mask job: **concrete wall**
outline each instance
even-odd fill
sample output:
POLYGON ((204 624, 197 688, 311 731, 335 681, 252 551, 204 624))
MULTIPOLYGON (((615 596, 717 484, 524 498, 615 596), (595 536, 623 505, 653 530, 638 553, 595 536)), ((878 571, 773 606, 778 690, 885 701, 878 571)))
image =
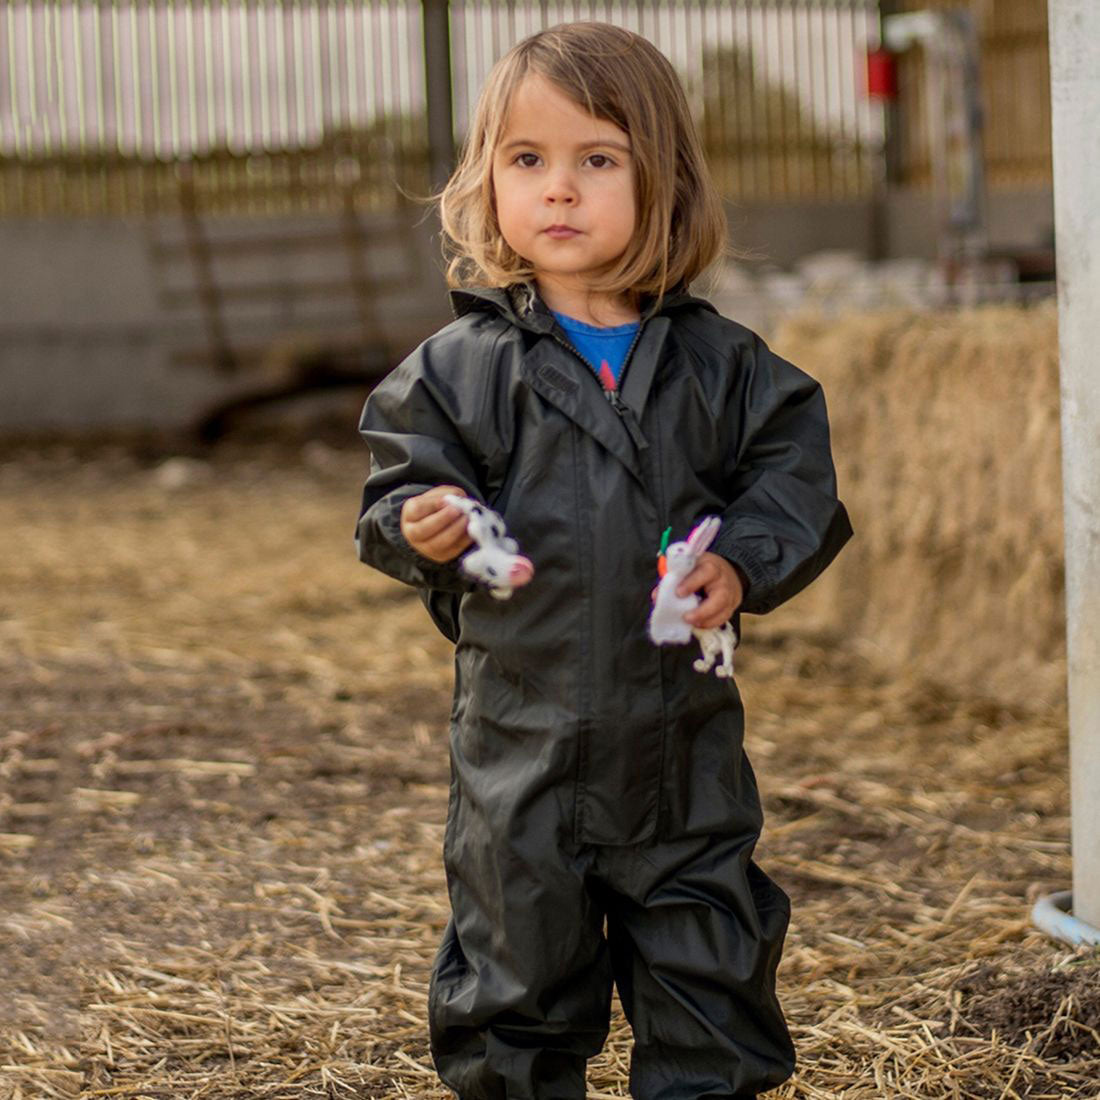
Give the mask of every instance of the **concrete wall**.
MULTIPOLYGON (((221 315, 232 345, 269 349, 263 363, 237 376, 219 375, 202 353, 211 346, 207 325, 195 291, 195 272, 181 224, 114 221, 0 222, 0 432, 146 427, 185 428, 220 400, 255 387, 287 358, 289 348, 319 346, 330 338, 353 343, 363 324, 351 287, 348 249, 338 244, 314 247, 301 239, 340 233, 339 219, 319 217, 262 222, 233 219, 204 223, 216 255, 214 274, 218 286, 266 283, 272 292, 226 304, 221 315), (219 245, 264 231, 275 235, 272 247, 219 250, 219 245), (338 288, 330 295, 307 294, 304 285, 319 280, 338 288), (278 245, 279 238, 298 240, 294 247, 278 245)), ((896 194, 879 210, 869 203, 747 204, 729 208, 732 243, 756 256, 750 263, 787 267, 808 254, 828 249, 850 250, 869 258, 935 255, 934 212, 926 196, 896 194)), ((364 220, 363 270, 377 284, 371 298, 373 314, 394 361, 449 318, 433 217, 417 211, 411 221, 364 220)), ((1054 215, 1049 191, 992 195, 989 205, 990 237, 995 247, 1047 244, 1054 215)))
MULTIPOLYGON (((1052 193, 1049 188, 1007 192, 993 192, 987 198, 986 215, 988 242, 992 250, 1049 247, 1053 244, 1054 214, 1052 193)), ((890 255, 932 258, 936 257, 936 210, 931 197, 924 193, 899 191, 892 194, 887 205, 886 247, 890 255)))
MULTIPOLYGON (((880 207, 866 200, 828 202, 727 204, 732 246, 749 254, 748 262, 769 262, 784 268, 810 253, 834 249, 857 252, 869 259, 908 257, 935 259, 937 254, 937 218, 933 199, 925 193, 894 190, 880 207)), ((990 247, 996 249, 1037 247, 1051 244, 1053 229, 1053 203, 1050 188, 991 193, 986 206, 990 247)))
MULTIPOLYGON (((356 339, 365 327, 351 287, 348 250, 340 245, 302 246, 301 239, 339 233, 337 219, 316 217, 270 222, 274 243, 215 258, 214 279, 221 286, 263 283, 274 291, 223 305, 221 318, 232 345, 271 349, 269 358, 236 375, 219 374, 212 363, 208 325, 195 292, 195 269, 180 225, 165 221, 151 224, 114 220, 50 222, 0 222, 0 431, 188 426, 221 399, 255 388, 285 360, 289 346, 305 349, 356 339), (306 294, 305 285, 319 280, 347 286, 330 295, 306 294), (295 248, 280 247, 278 239, 300 239, 295 248)), ((367 245, 361 250, 363 268, 378 284, 372 303, 379 335, 396 359, 449 317, 432 221, 403 226, 400 246, 395 245, 392 224, 366 222, 367 245)), ((214 243, 253 235, 259 223, 225 218, 207 227, 214 243)))

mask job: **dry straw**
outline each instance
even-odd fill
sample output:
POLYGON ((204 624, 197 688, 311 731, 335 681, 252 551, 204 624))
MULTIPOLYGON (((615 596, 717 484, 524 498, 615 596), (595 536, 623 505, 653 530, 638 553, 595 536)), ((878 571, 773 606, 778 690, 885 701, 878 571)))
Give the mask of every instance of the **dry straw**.
MULTIPOLYGON (((858 641, 877 661, 1017 701, 1054 701, 1062 697, 1064 660, 1063 554, 1056 308, 1050 301, 1028 308, 997 306, 942 313, 889 312, 844 318, 804 315, 786 324, 775 338, 777 350, 821 379, 827 392, 842 494, 850 508, 857 536, 825 580, 790 609, 799 619, 816 618, 820 626, 858 641)), ((785 629, 793 619, 776 617, 776 624, 785 629)))
MULTIPOLYGON (((0 1097, 183 1100, 444 1097, 427 1055, 425 1016, 428 973, 448 910, 439 858, 448 782, 445 737, 452 656, 414 596, 357 565, 350 546, 363 454, 273 447, 224 451, 179 479, 123 452, 2 455, 0 468, 0 954, 0 1097)), ((803 629, 804 611, 754 623, 737 661, 768 822, 758 858, 792 896, 794 915, 779 981, 801 1059, 797 1076, 774 1095, 784 1100, 1036 1100, 1096 1097, 1100 1078, 1100 986, 1095 957, 1058 947, 1027 927, 1028 899, 1069 882, 1065 711, 952 688, 927 677, 952 656, 979 666, 961 643, 976 636, 979 653, 1056 663, 1053 618, 1043 619, 1044 572, 1031 579, 1035 637, 983 625, 999 609, 988 579, 995 568, 1023 576, 1036 555, 1057 545, 1044 517, 1056 496, 1027 487, 1053 474, 1048 421, 1029 422, 1021 408, 1050 408, 1043 312, 971 318, 966 355, 956 355, 966 319, 886 317, 851 321, 844 338, 809 320, 784 335, 779 348, 827 379, 842 468, 860 536, 822 609, 839 608, 876 646, 827 646, 803 629), (866 568, 874 602, 844 588, 866 568), (984 548, 980 560, 949 558, 957 546, 984 548), (921 503, 957 494, 939 518, 921 503), (948 586, 940 607, 925 608, 934 585, 948 586), (1011 348, 1031 333, 1031 362, 1011 348), (985 500, 988 484, 1011 518, 985 500), (969 468, 995 457, 987 478, 969 468)), ((591 1065, 590 1097, 626 1096, 630 1034, 619 1017, 604 1053, 591 1065)))

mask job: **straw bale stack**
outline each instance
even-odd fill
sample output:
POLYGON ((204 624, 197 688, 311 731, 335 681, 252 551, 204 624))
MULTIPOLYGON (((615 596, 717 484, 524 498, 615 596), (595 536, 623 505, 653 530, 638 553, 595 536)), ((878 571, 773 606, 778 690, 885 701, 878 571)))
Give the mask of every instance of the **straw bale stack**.
POLYGON ((758 629, 786 628, 796 623, 848 638, 889 669, 1022 703, 1041 704, 1059 699, 1065 687, 1064 580, 1056 307, 1049 301, 1030 306, 987 306, 959 312, 886 311, 838 318, 805 313, 787 320, 773 342, 776 350, 823 381, 828 399, 840 485, 858 534, 824 579, 758 629))

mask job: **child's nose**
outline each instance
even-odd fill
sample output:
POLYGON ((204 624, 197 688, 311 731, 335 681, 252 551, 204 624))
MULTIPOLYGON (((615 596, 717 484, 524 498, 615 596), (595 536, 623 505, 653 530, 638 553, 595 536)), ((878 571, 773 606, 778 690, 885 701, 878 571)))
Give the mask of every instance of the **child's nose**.
POLYGON ((570 175, 565 172, 559 172, 552 175, 547 181, 545 197, 548 202, 569 205, 576 203, 577 194, 575 185, 570 175))

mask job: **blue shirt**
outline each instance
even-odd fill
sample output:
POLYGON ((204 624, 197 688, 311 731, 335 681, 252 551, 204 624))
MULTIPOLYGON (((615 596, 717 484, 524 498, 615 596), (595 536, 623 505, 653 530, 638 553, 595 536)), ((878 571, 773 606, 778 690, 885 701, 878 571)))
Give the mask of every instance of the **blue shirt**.
POLYGON ((594 370, 605 390, 617 390, 626 359, 639 328, 639 321, 611 327, 594 326, 556 312, 551 311, 575 348, 594 370))

